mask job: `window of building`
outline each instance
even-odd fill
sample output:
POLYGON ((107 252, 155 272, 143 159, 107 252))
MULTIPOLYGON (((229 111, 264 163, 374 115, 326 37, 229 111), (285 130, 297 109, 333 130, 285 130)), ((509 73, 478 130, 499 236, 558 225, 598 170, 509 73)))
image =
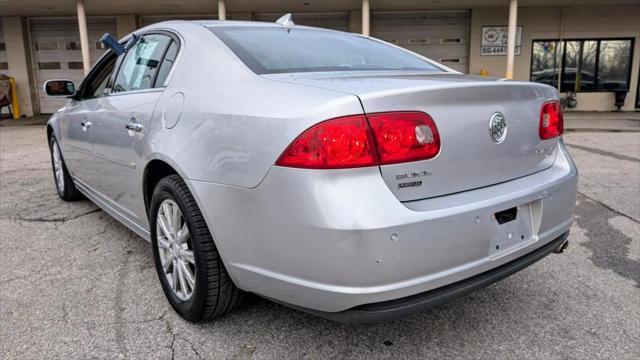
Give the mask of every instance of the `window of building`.
POLYGON ((598 74, 599 78, 596 89, 600 91, 604 91, 620 89, 629 89, 629 81, 631 69, 631 52, 633 47, 631 40, 604 40, 600 42, 598 59, 598 74))
POLYGON ((68 69, 81 70, 83 69, 83 62, 79 61, 69 61, 68 64, 68 69))
POLYGON ((559 80, 561 84, 560 92, 570 91, 583 92, 623 90, 629 90, 633 43, 633 39, 577 39, 560 41, 556 40, 534 40, 532 48, 531 73, 530 77, 531 81, 540 82, 556 87, 559 80))
POLYGON ((35 44, 36 50, 58 50, 58 44, 55 42, 38 42, 35 44))
POLYGON ((61 64, 62 63, 53 61, 54 62, 38 62, 38 69, 41 70, 57 70, 61 69, 61 64))
POLYGON ((81 48, 79 42, 72 41, 70 42, 65 42, 65 49, 68 50, 80 50, 81 48))

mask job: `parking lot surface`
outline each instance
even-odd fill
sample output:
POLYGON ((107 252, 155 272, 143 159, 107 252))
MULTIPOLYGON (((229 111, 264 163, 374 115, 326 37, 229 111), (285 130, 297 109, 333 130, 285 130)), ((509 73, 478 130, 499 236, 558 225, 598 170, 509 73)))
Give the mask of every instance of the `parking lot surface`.
POLYGON ((206 324, 191 324, 178 317, 166 302, 154 270, 150 245, 86 200, 68 204, 58 199, 55 192, 44 125, 0 127, 0 359, 80 359, 101 358, 174 359, 299 359, 304 358, 395 359, 424 358, 443 359, 640 359, 640 132, 593 130, 567 133, 564 139, 581 171, 576 221, 571 231, 569 249, 561 255, 552 254, 532 266, 487 288, 410 318, 372 326, 350 326, 337 324, 295 311, 252 295, 241 309, 221 319, 206 324))

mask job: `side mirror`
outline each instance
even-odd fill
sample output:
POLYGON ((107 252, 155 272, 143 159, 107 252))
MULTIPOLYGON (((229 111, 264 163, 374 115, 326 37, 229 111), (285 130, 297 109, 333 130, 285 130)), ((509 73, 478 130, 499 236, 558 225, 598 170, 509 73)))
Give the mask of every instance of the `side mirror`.
POLYGON ((69 80, 49 80, 44 83, 44 89, 45 93, 49 96, 56 97, 67 97, 71 96, 75 94, 76 90, 75 86, 73 82, 69 80))

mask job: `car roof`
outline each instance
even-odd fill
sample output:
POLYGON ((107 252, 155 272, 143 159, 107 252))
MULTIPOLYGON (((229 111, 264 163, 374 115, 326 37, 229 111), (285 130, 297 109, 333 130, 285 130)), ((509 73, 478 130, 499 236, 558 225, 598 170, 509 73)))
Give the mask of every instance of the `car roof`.
MULTIPOLYGON (((188 26, 195 26, 208 28, 217 27, 242 27, 265 28, 282 28, 285 26, 273 22, 251 21, 221 20, 170 20, 166 21, 155 23, 142 29, 162 28, 160 27, 168 28, 172 28, 176 30, 181 27, 188 26)), ((311 29, 321 31, 336 32, 336 30, 300 25, 294 25, 293 28, 300 28, 311 29)))
POLYGON ((230 26, 237 27, 281 27, 283 26, 274 22, 251 21, 217 20, 191 20, 190 22, 203 26, 208 27, 226 27, 230 26))

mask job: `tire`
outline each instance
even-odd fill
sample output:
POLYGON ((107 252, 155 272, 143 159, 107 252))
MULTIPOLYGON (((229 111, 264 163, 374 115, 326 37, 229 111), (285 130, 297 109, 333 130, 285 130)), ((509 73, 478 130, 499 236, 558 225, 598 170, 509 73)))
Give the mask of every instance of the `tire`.
POLYGON ((51 160, 55 185, 58 194, 60 198, 66 201, 75 201, 83 198, 82 194, 77 189, 74 184, 71 176, 67 168, 61 153, 59 146, 55 137, 51 136, 49 143, 49 147, 51 156, 51 160))
POLYGON ((150 220, 151 236, 154 260, 159 279, 166 297, 173 308, 181 317, 192 322, 202 322, 221 316, 235 309, 241 301, 242 293, 234 284, 228 274, 202 215, 194 199, 184 181, 177 175, 171 175, 160 180, 154 190, 150 207, 150 220), (184 274, 185 281, 181 282, 178 276, 173 274, 177 268, 186 269, 177 272, 184 274), (188 239, 181 240, 185 229, 188 230, 188 239), (175 205, 179 209, 178 220, 174 214, 175 205), (158 219, 159 212, 163 220, 158 219), (170 225, 177 222, 178 226, 170 225), (178 228, 182 230, 171 231, 178 228))

